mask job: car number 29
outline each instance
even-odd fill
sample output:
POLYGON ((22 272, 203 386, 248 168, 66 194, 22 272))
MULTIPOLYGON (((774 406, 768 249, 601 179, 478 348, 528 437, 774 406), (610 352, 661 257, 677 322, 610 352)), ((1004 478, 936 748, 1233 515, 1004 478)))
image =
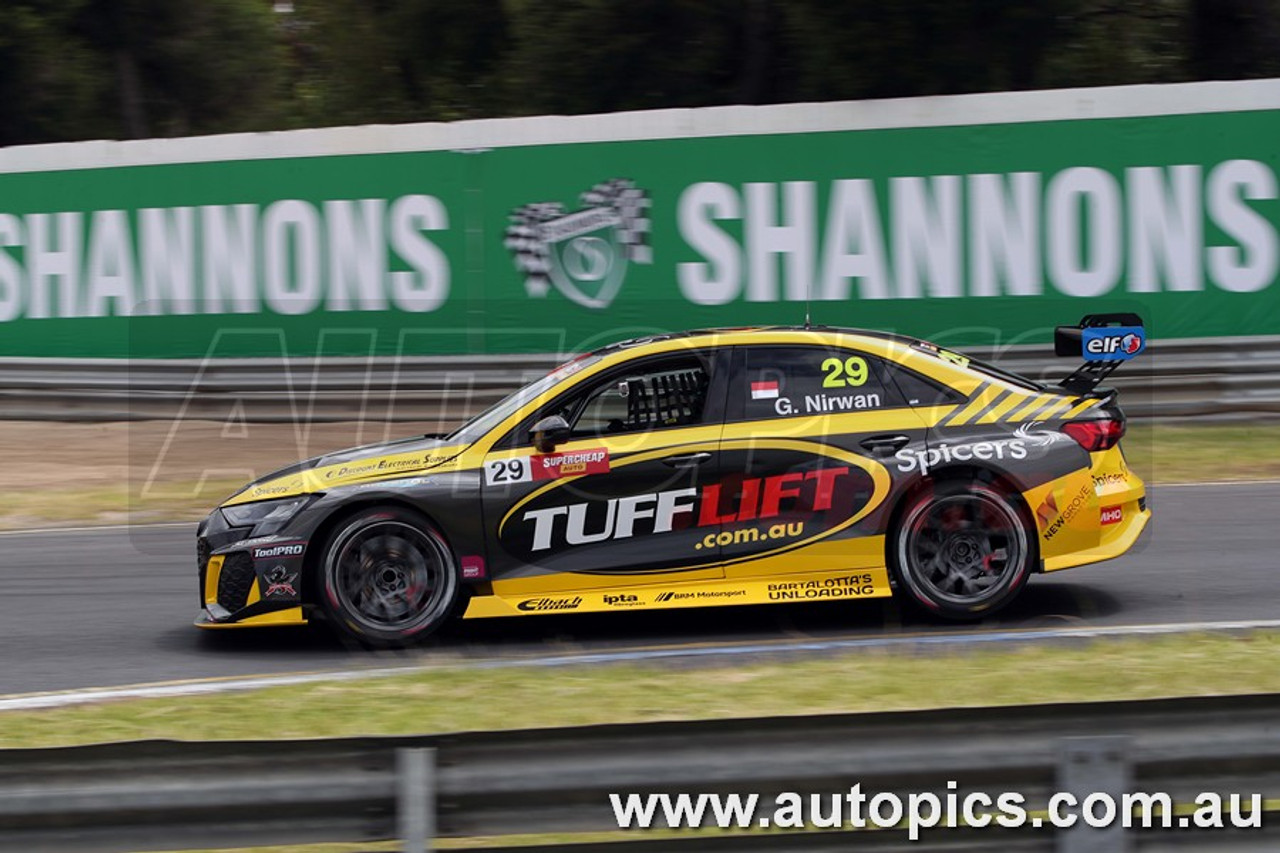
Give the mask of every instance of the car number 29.
POLYGON ((528 482, 532 479, 530 462, 527 456, 503 459, 492 459, 485 463, 486 485, 502 485, 512 483, 528 482))

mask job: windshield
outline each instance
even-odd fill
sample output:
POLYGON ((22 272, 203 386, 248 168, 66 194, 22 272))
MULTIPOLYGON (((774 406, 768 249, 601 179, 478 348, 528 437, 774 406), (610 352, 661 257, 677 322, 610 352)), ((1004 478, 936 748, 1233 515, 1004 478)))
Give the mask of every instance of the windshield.
POLYGON ((599 360, 603 356, 593 353, 577 357, 559 366, 544 376, 524 386, 474 417, 447 436, 445 440, 451 443, 473 443, 529 403, 546 394, 563 380, 599 360))

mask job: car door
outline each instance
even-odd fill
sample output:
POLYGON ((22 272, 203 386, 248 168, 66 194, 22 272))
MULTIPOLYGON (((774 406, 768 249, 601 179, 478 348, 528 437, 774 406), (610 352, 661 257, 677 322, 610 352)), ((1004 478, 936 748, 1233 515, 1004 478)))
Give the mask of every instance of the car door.
POLYGON ((884 565, 883 535, 892 498, 905 480, 895 472, 897 455, 925 449, 927 427, 890 378, 885 361, 874 355, 851 347, 819 342, 737 347, 726 407, 727 421, 721 444, 725 499, 717 516, 723 525, 721 556, 733 577, 873 567, 884 565))
POLYGON ((485 525, 488 532, 491 578, 505 582, 503 590, 543 592, 671 580, 675 573, 688 580, 723 577, 719 564, 718 522, 708 522, 701 508, 702 493, 720 475, 719 440, 723 419, 727 359, 710 350, 681 352, 638 358, 584 379, 533 413, 504 440, 498 441, 486 457, 482 499, 485 525), (563 417, 571 426, 570 438, 550 452, 539 452, 533 443, 532 426, 552 413, 563 417))

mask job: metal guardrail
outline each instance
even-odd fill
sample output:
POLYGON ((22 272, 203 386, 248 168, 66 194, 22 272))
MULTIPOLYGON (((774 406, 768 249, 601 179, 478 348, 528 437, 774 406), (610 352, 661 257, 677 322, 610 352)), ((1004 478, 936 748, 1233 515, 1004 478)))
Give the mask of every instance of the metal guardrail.
MULTIPOLYGON (((369 842, 400 839, 406 850, 424 850, 441 837, 500 837, 506 835, 616 831, 609 793, 756 792, 766 805, 781 791, 831 796, 860 783, 864 792, 947 796, 951 780, 967 791, 1022 793, 1030 810, 1042 808, 1053 790, 1090 793, 1167 792, 1180 804, 1203 792, 1261 794, 1274 804, 1280 793, 1280 694, 1269 695, 606 726, 399 738, 206 743, 146 742, 55 749, 0 751, 0 851, 124 851, 325 842, 369 842)), ((1122 833, 1078 827, 1055 833, 1046 829, 925 829, 922 843, 910 844, 899 831, 757 833, 674 837, 572 846, 577 853, 731 851, 978 850, 1113 853, 1169 849, 1280 850, 1280 820, 1271 813, 1258 830, 1150 829, 1122 833)))
MULTIPOLYGON (((539 355, 377 358, 169 360, 57 360, 0 358, 0 419, 106 421, 164 419, 224 419, 233 411, 245 419, 262 422, 407 421, 447 424, 461 421, 552 368, 563 356, 539 355)), ((1259 418, 1280 416, 1280 337, 1154 341, 1144 357, 1124 366, 1108 383, 1122 390, 1122 403, 1132 418, 1259 418)), ((965 351, 1034 378, 1057 381, 1077 365, 1072 360, 1053 358, 1050 346, 974 347, 965 351)))

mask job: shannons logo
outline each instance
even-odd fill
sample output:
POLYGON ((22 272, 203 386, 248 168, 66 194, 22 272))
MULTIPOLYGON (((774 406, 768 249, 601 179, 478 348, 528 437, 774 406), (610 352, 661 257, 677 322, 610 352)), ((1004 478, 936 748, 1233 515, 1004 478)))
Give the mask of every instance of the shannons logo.
POLYGON ((953 462, 965 462, 975 460, 1010 459, 1021 460, 1027 457, 1026 441, 1022 439, 1002 439, 991 441, 984 441, 954 446, 943 444, 921 451, 905 449, 899 451, 894 455, 898 461, 897 470, 907 473, 917 470, 922 474, 927 474, 929 470, 941 464, 953 462))
POLYGON ((599 184, 579 196, 584 208, 568 213, 560 202, 544 202, 525 205, 513 211, 510 217, 512 223, 506 230, 504 245, 512 252, 515 266, 525 277, 526 292, 533 297, 545 297, 553 285, 567 298, 587 308, 607 308, 617 295, 625 279, 627 263, 652 264, 652 249, 647 243, 650 227, 648 194, 627 179, 612 179, 599 184))
POLYGON ((578 597, 568 599, 562 598, 541 598, 522 601, 516 606, 519 610, 527 612, 542 612, 564 610, 576 610, 581 604, 583 599, 578 597))
POLYGON ((279 557, 287 557, 298 556, 302 554, 305 546, 302 544, 283 544, 274 546, 254 548, 252 554, 253 559, 269 559, 279 557))

